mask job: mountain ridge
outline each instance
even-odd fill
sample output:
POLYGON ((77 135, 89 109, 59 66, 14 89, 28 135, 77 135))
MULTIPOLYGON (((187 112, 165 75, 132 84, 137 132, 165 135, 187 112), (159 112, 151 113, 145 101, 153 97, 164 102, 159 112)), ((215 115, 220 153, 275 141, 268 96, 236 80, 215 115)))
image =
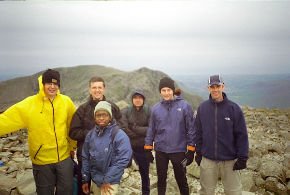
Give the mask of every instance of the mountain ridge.
MULTIPOLYGON (((105 80, 106 86, 106 91, 105 96, 113 102, 125 101, 127 103, 131 103, 131 93, 135 88, 142 88, 146 96, 146 102, 150 105, 152 105, 160 100, 160 94, 158 90, 159 80, 163 77, 168 75, 160 71, 143 67, 133 71, 128 72, 105 66, 97 65, 82 65, 80 66, 54 68, 59 71, 61 76, 61 86, 60 90, 62 94, 69 95, 76 105, 83 103, 88 98, 88 85, 89 79, 93 76, 100 76, 105 80)), ((6 109, 10 106, 25 98, 38 92, 38 83, 37 78, 44 72, 42 71, 28 76, 20 77, 0 82, 0 110, 2 111, 6 109)), ((202 98, 192 93, 188 92, 181 87, 182 91, 182 96, 196 109, 199 104, 202 100, 202 98)), ((177 80, 176 85, 179 85, 177 80)))

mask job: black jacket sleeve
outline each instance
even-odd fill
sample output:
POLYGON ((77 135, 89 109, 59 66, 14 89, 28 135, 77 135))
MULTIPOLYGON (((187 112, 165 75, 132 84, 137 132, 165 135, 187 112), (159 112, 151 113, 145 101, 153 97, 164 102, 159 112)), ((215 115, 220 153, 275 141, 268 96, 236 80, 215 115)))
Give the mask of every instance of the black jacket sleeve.
POLYGON ((116 121, 118 125, 120 125, 120 121, 122 117, 121 111, 120 110, 118 106, 114 103, 110 101, 108 102, 111 104, 112 108, 112 113, 113 117, 116 121))
POLYGON ((83 121, 84 121, 83 117, 85 116, 84 111, 85 113, 84 107, 79 107, 73 116, 70 127, 69 136, 70 138, 79 142, 83 142, 84 141, 86 136, 90 129, 84 129, 83 121))

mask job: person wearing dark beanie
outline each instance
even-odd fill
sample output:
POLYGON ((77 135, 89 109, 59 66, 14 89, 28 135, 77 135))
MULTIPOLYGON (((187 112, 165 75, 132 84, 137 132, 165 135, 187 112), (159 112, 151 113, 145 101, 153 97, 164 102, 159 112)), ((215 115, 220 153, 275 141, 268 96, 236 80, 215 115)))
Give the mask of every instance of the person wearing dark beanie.
POLYGON ((60 81, 60 73, 54 70, 48 69, 43 74, 38 77, 38 82, 39 90, 37 94, 28 97, 8 108, 5 112, 0 114, 0 136, 14 132, 20 129, 27 129, 28 135, 28 141, 29 155, 32 162, 32 167, 36 190, 37 195, 73 195, 73 159, 77 143, 69 138, 68 131, 71 121, 76 109, 74 104, 70 97, 67 96, 60 93, 59 89, 60 81))
POLYGON ((174 82, 171 78, 167 77, 163 77, 160 81, 159 86, 159 90, 160 92, 162 88, 167 87, 173 90, 174 92, 175 90, 174 82))
POLYGON ((43 84, 48 83, 52 83, 57 84, 60 88, 60 73, 58 71, 50 69, 46 70, 42 75, 42 82, 43 84))
POLYGON ((148 161, 153 161, 152 152, 153 148, 155 151, 155 155, 158 181, 157 182, 158 195, 166 195, 166 185, 168 165, 170 160, 173 167, 176 180, 179 188, 180 194, 185 195, 189 195, 189 189, 186 174, 186 166, 190 165, 193 161, 195 152, 195 144, 194 142, 195 138, 193 112, 192 106, 180 96, 174 96, 175 87, 174 85, 174 81, 168 77, 165 77, 160 80, 159 89, 162 100, 152 107, 149 125, 145 139, 145 143, 144 148, 148 161))

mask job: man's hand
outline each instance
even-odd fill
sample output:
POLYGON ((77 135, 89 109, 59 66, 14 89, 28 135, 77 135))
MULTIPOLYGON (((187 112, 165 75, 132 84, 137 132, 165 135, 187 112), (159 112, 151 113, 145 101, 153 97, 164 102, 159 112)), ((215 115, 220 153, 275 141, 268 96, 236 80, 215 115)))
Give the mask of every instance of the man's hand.
POLYGON ((247 159, 245 158, 238 158, 233 167, 233 170, 241 170, 247 168, 246 162, 247 164, 247 159))
POLYGON ((111 192, 113 189, 111 185, 112 184, 106 183, 104 184, 102 184, 101 187, 101 194, 107 195, 111 195, 112 193, 111 192))
POLYGON ((70 155, 72 159, 74 159, 75 153, 75 151, 70 151, 70 155))
POLYGON ((84 183, 83 185, 82 183, 82 189, 85 194, 89 194, 90 192, 89 188, 89 184, 88 183, 84 183))

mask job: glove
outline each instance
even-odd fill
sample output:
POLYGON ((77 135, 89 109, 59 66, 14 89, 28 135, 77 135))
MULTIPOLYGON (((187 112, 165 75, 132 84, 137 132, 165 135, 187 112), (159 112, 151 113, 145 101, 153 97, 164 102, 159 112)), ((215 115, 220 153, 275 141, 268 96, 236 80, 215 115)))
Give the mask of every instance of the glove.
POLYGON ((202 159, 202 155, 201 154, 197 152, 195 158, 195 160, 198 166, 200 166, 201 161, 202 159))
POLYGON ((247 168, 246 162, 247 164, 247 158, 238 158, 233 167, 233 170, 241 170, 247 168))
POLYGON ((188 150, 185 154, 187 161, 186 166, 190 165, 193 161, 194 157, 194 151, 192 151, 188 150))
POLYGON ((154 159, 152 152, 152 150, 145 150, 145 155, 148 162, 153 163, 154 159))
POLYGON ((152 152, 153 146, 151 145, 144 145, 144 149, 146 158, 148 162, 153 163, 154 159, 152 152))

